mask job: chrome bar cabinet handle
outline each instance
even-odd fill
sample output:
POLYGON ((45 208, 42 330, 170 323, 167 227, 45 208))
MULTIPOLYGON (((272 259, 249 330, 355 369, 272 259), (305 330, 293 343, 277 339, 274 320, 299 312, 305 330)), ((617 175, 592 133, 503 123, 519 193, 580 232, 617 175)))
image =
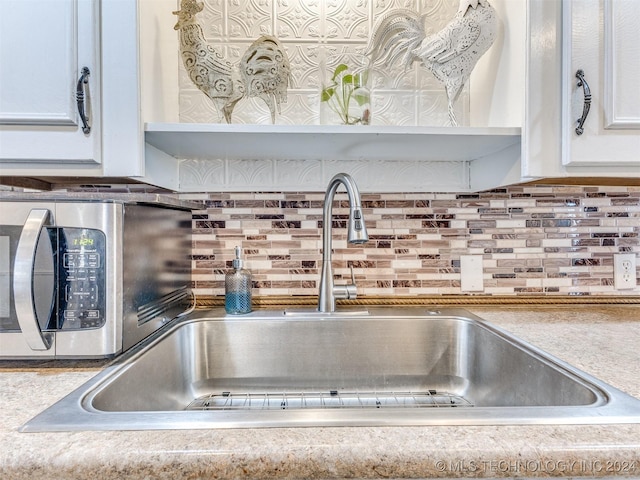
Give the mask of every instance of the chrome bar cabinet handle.
POLYGON ((85 108, 85 85, 87 85, 89 80, 90 71, 88 67, 83 67, 81 71, 81 75, 77 83, 76 92, 76 99, 78 111, 80 118, 82 122, 82 130, 84 134, 90 134, 91 129, 85 108))
POLYGON ((576 73, 576 78, 578 78, 577 87, 583 87, 583 93, 584 97, 583 110, 582 116, 577 120, 577 126, 575 130, 577 135, 582 135, 584 131, 583 126, 586 120, 589 113, 592 98, 589 86, 585 79, 583 70, 579 69, 576 73))

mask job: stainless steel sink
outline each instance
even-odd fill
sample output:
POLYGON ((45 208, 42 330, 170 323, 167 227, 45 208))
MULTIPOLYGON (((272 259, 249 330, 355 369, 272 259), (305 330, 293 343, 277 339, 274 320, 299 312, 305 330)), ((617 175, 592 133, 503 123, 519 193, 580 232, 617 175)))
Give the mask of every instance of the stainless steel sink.
POLYGON ((82 430, 116 430, 263 427, 389 425, 457 425, 559 423, 575 424, 640 422, 640 401, 517 339, 464 310, 391 309, 377 308, 359 316, 353 312, 329 314, 268 312, 262 311, 239 317, 225 316, 221 310, 198 312, 174 323, 128 352, 92 380, 24 425, 21 431, 82 430))

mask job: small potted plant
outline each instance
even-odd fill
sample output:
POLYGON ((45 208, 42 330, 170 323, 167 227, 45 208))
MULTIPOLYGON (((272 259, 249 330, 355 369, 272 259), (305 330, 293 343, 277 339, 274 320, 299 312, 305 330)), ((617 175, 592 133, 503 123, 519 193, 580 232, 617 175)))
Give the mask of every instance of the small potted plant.
POLYGON ((349 125, 369 125, 371 119, 370 92, 368 85, 370 71, 369 68, 363 68, 353 72, 349 69, 348 65, 344 63, 340 63, 336 67, 327 85, 323 85, 321 93, 321 102, 326 104, 331 110, 337 114, 342 124, 349 125))

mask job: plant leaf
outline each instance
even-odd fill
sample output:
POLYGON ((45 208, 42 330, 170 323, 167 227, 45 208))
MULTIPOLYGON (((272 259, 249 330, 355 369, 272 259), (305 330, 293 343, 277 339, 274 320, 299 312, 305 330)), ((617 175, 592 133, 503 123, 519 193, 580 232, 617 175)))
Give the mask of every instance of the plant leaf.
POLYGON ((345 85, 351 85, 355 82, 354 81, 353 75, 349 74, 345 74, 342 78, 342 84, 345 85))
POLYGON ((331 86, 326 88, 322 90, 321 95, 321 102, 326 102, 330 100, 331 98, 335 93, 335 87, 331 86))
POLYGON ((348 70, 348 66, 345 64, 339 64, 336 68, 333 75, 332 80, 335 81, 338 76, 343 72, 347 70, 348 70))

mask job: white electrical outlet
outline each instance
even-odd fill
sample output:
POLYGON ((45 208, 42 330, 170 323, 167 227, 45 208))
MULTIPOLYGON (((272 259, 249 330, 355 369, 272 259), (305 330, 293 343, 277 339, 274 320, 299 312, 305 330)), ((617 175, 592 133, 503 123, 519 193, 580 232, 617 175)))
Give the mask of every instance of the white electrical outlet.
POLYGON ((636 289, 636 257, 634 253, 627 254, 614 254, 614 285, 616 290, 621 290, 636 289))
POLYGON ((460 258, 461 286, 461 291, 465 292, 482 291, 484 290, 483 279, 483 255, 461 255, 460 258))

